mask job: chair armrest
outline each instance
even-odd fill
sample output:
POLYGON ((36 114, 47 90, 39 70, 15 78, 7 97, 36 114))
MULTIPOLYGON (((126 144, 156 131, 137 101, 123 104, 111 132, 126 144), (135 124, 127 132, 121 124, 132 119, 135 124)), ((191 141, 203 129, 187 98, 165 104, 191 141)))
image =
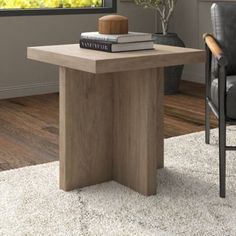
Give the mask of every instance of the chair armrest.
POLYGON ((203 35, 203 38, 207 46, 208 47, 220 66, 225 66, 227 65, 227 61, 226 57, 225 57, 222 49, 219 45, 217 41, 214 37, 213 35, 207 33, 203 35))

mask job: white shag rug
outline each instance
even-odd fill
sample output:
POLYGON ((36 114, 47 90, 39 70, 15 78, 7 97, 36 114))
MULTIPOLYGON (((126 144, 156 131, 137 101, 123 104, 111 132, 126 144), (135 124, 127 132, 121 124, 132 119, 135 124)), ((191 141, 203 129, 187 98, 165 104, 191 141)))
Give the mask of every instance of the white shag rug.
MULTIPOLYGON (((218 165, 217 130, 212 130, 212 145, 204 145, 204 132, 195 133, 165 140, 165 169, 157 171, 158 187, 158 195, 149 197, 145 197, 115 182, 110 182, 70 192, 64 192, 58 189, 58 162, 8 171, 0 172, 0 235, 34 235, 59 235, 63 236, 82 235, 102 235, 106 236, 127 235, 192 235, 236 235, 236 152, 227 152, 227 199, 220 199, 218 195, 218 165)), ((228 132, 228 143, 236 143, 236 127, 231 127, 228 132)))

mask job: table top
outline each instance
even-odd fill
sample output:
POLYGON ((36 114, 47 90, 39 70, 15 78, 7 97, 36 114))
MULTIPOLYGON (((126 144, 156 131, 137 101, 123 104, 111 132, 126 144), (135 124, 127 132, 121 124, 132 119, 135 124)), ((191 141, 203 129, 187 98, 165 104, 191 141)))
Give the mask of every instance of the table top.
POLYGON ((106 73, 142 69, 153 68, 177 65, 199 63, 203 63, 205 60, 205 52, 202 50, 169 46, 161 45, 155 45, 153 50, 148 50, 114 53, 110 53, 80 48, 79 44, 71 44, 69 45, 39 46, 40 47, 28 47, 27 52, 27 57, 30 59, 60 66, 93 73, 106 73))

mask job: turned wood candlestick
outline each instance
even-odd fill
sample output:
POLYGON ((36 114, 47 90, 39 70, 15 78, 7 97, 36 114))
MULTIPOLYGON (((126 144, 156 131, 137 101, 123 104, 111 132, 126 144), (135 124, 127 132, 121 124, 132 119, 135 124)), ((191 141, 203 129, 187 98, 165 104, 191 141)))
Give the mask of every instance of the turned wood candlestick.
POLYGON ((102 34, 127 34, 128 32, 128 18, 120 15, 106 15, 108 16, 101 17, 99 20, 99 33, 102 34))

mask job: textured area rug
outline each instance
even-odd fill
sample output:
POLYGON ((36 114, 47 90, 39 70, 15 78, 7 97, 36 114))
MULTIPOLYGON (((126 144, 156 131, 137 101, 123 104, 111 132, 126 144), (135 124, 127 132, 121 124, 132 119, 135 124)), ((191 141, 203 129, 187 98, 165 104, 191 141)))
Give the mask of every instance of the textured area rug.
MULTIPOLYGON (((142 235, 146 236, 155 235, 236 235, 236 152, 227 152, 227 199, 218 198, 218 163, 217 130, 213 130, 212 135, 212 145, 204 145, 204 132, 182 136, 165 140, 165 168, 157 171, 158 187, 158 195, 149 197, 145 197, 115 182, 110 182, 66 193, 58 189, 58 162, 8 171, 0 172, 0 235, 63 235, 142 235)), ((236 128, 232 127, 228 132, 228 143, 236 144, 236 128)))

